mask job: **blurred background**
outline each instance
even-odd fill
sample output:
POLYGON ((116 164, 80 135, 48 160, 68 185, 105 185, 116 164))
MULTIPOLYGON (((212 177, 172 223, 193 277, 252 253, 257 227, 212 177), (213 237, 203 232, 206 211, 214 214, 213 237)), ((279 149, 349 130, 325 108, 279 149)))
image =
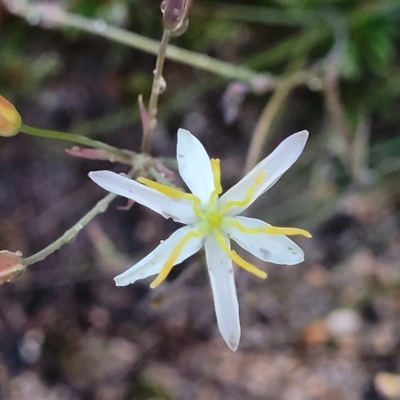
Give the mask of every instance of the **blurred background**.
MULTIPOLYGON (((152 147, 153 156, 174 157, 178 127, 187 128, 201 140, 211 156, 221 158, 224 189, 241 179, 253 131, 283 77, 308 75, 291 86, 273 119, 261 157, 265 157, 282 139, 299 130, 310 130, 310 140, 301 158, 279 183, 253 206, 249 214, 276 225, 301 227, 313 233, 313 238, 296 240, 306 252, 305 263, 292 267, 258 263, 269 275, 265 282, 240 271, 236 271, 243 335, 238 351, 232 354, 218 333, 204 258, 201 252, 174 269, 168 281, 153 292, 145 280, 127 287, 116 287, 112 278, 141 258, 175 230, 178 225, 138 205, 121 211, 127 200, 119 198, 80 233, 75 240, 39 264, 31 266, 20 279, 0 286, 0 400, 143 400, 147 399, 234 400, 400 400, 400 64, 400 1, 227 0, 211 2, 195 0, 189 15, 190 26, 182 36, 171 39, 174 45, 247 69, 254 79, 239 79, 167 59, 164 72, 168 90, 160 97, 159 120, 152 147)), ((67 0, 52 2, 2 0, 0 4, 0 93, 16 105, 26 124, 82 134, 127 149, 140 151, 141 133, 137 99, 141 93, 148 102, 155 60, 152 54, 100 37, 109 24, 159 41, 162 35, 160 1, 128 0, 67 0), (94 21, 96 29, 90 33, 58 23, 56 17, 50 22, 34 12, 24 13, 24 4, 53 12, 53 5, 94 21)), ((127 166, 72 157, 64 151, 73 144, 23 135, 0 139, 0 248, 31 255, 56 239, 86 213, 105 193, 87 178, 88 171, 102 169, 127 172, 127 166)))

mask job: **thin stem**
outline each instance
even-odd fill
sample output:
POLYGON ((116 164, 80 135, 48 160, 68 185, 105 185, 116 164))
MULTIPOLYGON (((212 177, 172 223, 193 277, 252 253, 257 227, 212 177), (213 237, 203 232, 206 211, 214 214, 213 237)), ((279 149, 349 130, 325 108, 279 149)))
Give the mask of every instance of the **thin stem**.
POLYGON ((43 260, 69 242, 76 237, 79 232, 97 215, 100 213, 105 212, 109 204, 115 199, 117 195, 110 193, 101 200, 83 217, 75 224, 69 229, 59 238, 55 241, 40 251, 33 255, 23 259, 23 264, 27 266, 31 265, 43 260))
POLYGON ((157 123, 158 99, 160 95, 165 88, 165 82, 163 76, 162 77, 164 63, 167 49, 171 34, 169 30, 164 30, 164 31, 157 56, 156 66, 154 71, 154 75, 150 99, 148 109, 148 122, 143 133, 142 145, 141 148, 143 153, 149 153, 151 146, 151 138, 157 123))
POLYGON ((68 133, 57 131, 33 127, 23 124, 20 129, 20 132, 34 136, 55 139, 69 142, 76 143, 90 147, 100 149, 108 152, 124 159, 124 160, 131 161, 132 157, 135 153, 130 151, 128 152, 117 148, 96 140, 83 136, 76 134, 68 133))
POLYGON ((293 79, 289 78, 280 83, 275 90, 265 107, 259 119, 251 140, 245 164, 245 174, 254 167, 259 160, 265 144, 266 139, 271 128, 272 123, 285 100, 296 83, 293 79))
MULTIPOLYGON (((26 258, 22 260, 24 265, 28 266, 36 263, 43 260, 50 255, 75 238, 80 231, 92 220, 100 213, 102 213, 106 211, 109 205, 117 196, 115 193, 110 193, 102 199, 86 214, 75 224, 69 229, 60 237, 55 241, 46 247, 35 254, 26 258)), ((136 168, 132 168, 127 174, 128 178, 133 176, 136 168)))
MULTIPOLYGON (((92 19, 71 13, 67 12, 61 7, 57 5, 50 7, 47 5, 28 3, 10 2, 5 4, 12 13, 16 14, 29 21, 31 21, 34 16, 39 20, 48 28, 56 28, 61 26, 79 29, 140 50, 157 55, 159 50, 159 42, 120 28, 109 25, 105 21, 92 19)), ((221 61, 202 54, 182 49, 176 46, 170 45, 167 50, 166 57, 171 60, 183 63, 190 66, 211 72, 228 79, 241 80, 252 83, 254 79, 260 76, 260 74, 246 67, 234 65, 230 63, 221 61)), ((276 79, 272 74, 261 74, 269 79, 269 82, 273 85, 276 79)))
POLYGON ((336 132, 341 141, 340 157, 341 157, 344 164, 349 168, 350 161, 350 157, 349 153, 351 141, 351 129, 347 120, 346 114, 341 102, 336 75, 327 74, 325 78, 322 92, 325 97, 326 106, 332 120, 332 122, 336 129, 336 132))
POLYGON ((368 169, 369 147, 369 142, 371 130, 371 125, 370 116, 365 110, 361 110, 359 114, 359 120, 355 132, 352 145, 352 177, 355 182, 361 183, 365 182, 368 177, 368 169))
POLYGON ((342 18, 334 18, 330 20, 335 34, 335 40, 331 50, 321 64, 324 70, 324 75, 322 88, 322 92, 325 98, 326 106, 339 140, 340 140, 340 146, 338 154, 345 166, 351 171, 352 155, 352 148, 351 144, 352 138, 352 130, 347 118, 345 110, 340 98, 339 82, 340 74, 340 63, 344 56, 348 43, 348 24, 346 20, 342 18))

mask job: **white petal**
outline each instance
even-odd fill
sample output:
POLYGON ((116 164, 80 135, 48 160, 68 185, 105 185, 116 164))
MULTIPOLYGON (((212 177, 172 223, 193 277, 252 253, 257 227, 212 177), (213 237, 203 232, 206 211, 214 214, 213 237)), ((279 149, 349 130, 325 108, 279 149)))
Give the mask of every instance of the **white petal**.
MULTIPOLYGON (((179 243, 185 235, 189 233, 194 228, 190 227, 183 227, 174 232, 169 238, 156 247, 153 251, 140 261, 124 272, 114 278, 117 286, 125 286, 134 282, 139 279, 143 279, 159 273, 173 250, 179 243)), ((198 251, 203 245, 203 237, 192 237, 183 248, 175 264, 176 265, 182 262, 187 258, 198 251)))
MULTIPOLYGON (((240 338, 240 332, 239 309, 235 284, 232 263, 230 259, 217 243, 213 236, 209 236, 206 240, 205 245, 206 259, 214 300, 216 316, 219 329, 223 338, 231 350, 235 351, 238 346, 240 338)), ((229 247, 229 240, 227 244, 229 247)))
POLYGON ((184 129, 178 129, 177 158, 179 169, 179 173, 193 194, 200 198, 202 204, 208 204, 211 194, 214 190, 214 181, 211 166, 210 159, 206 151, 200 141, 188 131, 184 129))
POLYGON ((196 217, 193 211, 193 202, 186 199, 176 199, 168 196, 144 185, 126 177, 110 171, 95 171, 89 173, 89 177, 96 183, 103 188, 111 192, 131 199, 145 206, 162 215, 166 218, 172 218, 177 222, 188 224, 192 224, 196 222, 196 217))
MULTIPOLYGON (((226 228, 224 225, 224 231, 228 233, 230 237, 243 248, 257 257, 262 260, 277 264, 292 265, 300 263, 304 260, 304 252, 299 246, 285 235, 275 235, 262 233, 252 234, 244 233, 232 225, 226 224, 226 228)), ((241 223, 244 227, 251 228, 262 228, 272 226, 258 219, 239 216, 231 218, 241 223)))
POLYGON ((231 201, 243 200, 250 187, 253 186, 256 178, 262 171, 266 171, 263 181, 255 187, 255 190, 250 200, 245 206, 241 207, 235 206, 231 207, 228 213, 230 215, 236 215, 242 212, 254 202, 258 197, 275 184, 284 173, 289 169, 302 153, 308 137, 308 132, 304 130, 290 136, 286 139, 268 156, 257 165, 242 179, 221 197, 219 203, 222 206, 231 201))

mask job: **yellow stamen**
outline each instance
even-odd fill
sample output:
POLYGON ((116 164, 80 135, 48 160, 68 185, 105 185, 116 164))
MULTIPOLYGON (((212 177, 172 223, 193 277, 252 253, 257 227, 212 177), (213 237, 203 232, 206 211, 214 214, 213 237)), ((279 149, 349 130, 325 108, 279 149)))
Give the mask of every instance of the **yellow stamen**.
POLYGON ((150 285, 151 288, 155 288, 165 280, 171 271, 177 259, 181 253, 183 248, 187 243, 191 239, 194 237, 198 237, 204 235, 204 233, 202 230, 198 231, 192 231, 194 230, 188 232, 174 248, 171 253, 161 270, 156 278, 150 285))
POLYGON ((266 173, 266 172, 267 171, 264 170, 260 171, 256 177, 254 183, 255 181, 255 185, 260 185, 263 181, 265 177, 266 173))
POLYGON ((222 193, 221 179, 220 160, 218 159, 211 159, 211 166, 214 180, 214 184, 217 196, 218 195, 222 193))
POLYGON ((215 208, 217 204, 218 196, 222 191, 221 181, 220 160, 218 159, 211 159, 211 165, 214 183, 214 188, 215 188, 210 195, 209 204, 210 208, 215 208))
POLYGON ((233 261, 239 266, 260 278, 265 279, 267 276, 267 274, 242 258, 234 251, 229 249, 222 234, 218 231, 215 236, 218 243, 223 250, 229 257, 233 261))
POLYGON ((227 223, 234 226, 244 233, 251 234, 263 233, 268 234, 275 234, 291 236, 292 235, 301 235, 311 239, 312 235, 307 231, 302 229, 289 227, 276 227, 272 226, 264 227, 256 228, 258 227, 250 228, 246 227, 236 220, 232 219, 228 219, 227 223))
POLYGON ((156 190, 161 193, 165 194, 169 197, 176 199, 185 199, 193 201, 193 210, 197 217, 201 218, 203 214, 200 210, 200 206, 201 202, 199 198, 192 194, 181 191, 175 188, 170 187, 162 184, 143 177, 140 177, 136 180, 146 186, 156 190))
POLYGON ((262 170, 256 177, 254 181, 254 184, 249 187, 245 196, 243 200, 232 200, 227 202, 221 209, 221 213, 224 214, 232 207, 236 206, 239 207, 243 207, 247 206, 250 202, 254 194, 256 187, 260 184, 261 184, 264 179, 266 174, 266 170, 262 170))
POLYGON ((178 199, 192 199, 192 197, 196 197, 193 194, 187 193, 177 189, 162 184, 143 177, 140 177, 136 180, 146 186, 156 190, 170 197, 178 199))
POLYGON ((294 235, 299 235, 304 236, 311 239, 312 235, 307 231, 299 228, 285 227, 278 227, 270 226, 265 229, 265 233, 270 234, 275 234, 291 236, 294 235))

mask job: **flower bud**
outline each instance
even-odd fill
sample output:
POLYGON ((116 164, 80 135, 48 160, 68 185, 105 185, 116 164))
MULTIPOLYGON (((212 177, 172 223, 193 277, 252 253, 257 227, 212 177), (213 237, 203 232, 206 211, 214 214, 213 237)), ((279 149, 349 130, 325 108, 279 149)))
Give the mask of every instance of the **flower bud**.
POLYGON ((12 136, 17 134, 22 124, 22 120, 20 115, 13 105, 0 95, 0 136, 6 136, 4 137, 12 136))
POLYGON ((0 285, 6 282, 11 281, 15 279, 23 273, 26 267, 22 261, 22 253, 18 252, 15 253, 6 250, 0 251, 0 285))
POLYGON ((161 10, 163 14, 163 19, 164 29, 169 30, 173 36, 179 36, 184 33, 187 28, 188 24, 188 13, 192 3, 192 0, 164 0, 161 5, 161 10))

